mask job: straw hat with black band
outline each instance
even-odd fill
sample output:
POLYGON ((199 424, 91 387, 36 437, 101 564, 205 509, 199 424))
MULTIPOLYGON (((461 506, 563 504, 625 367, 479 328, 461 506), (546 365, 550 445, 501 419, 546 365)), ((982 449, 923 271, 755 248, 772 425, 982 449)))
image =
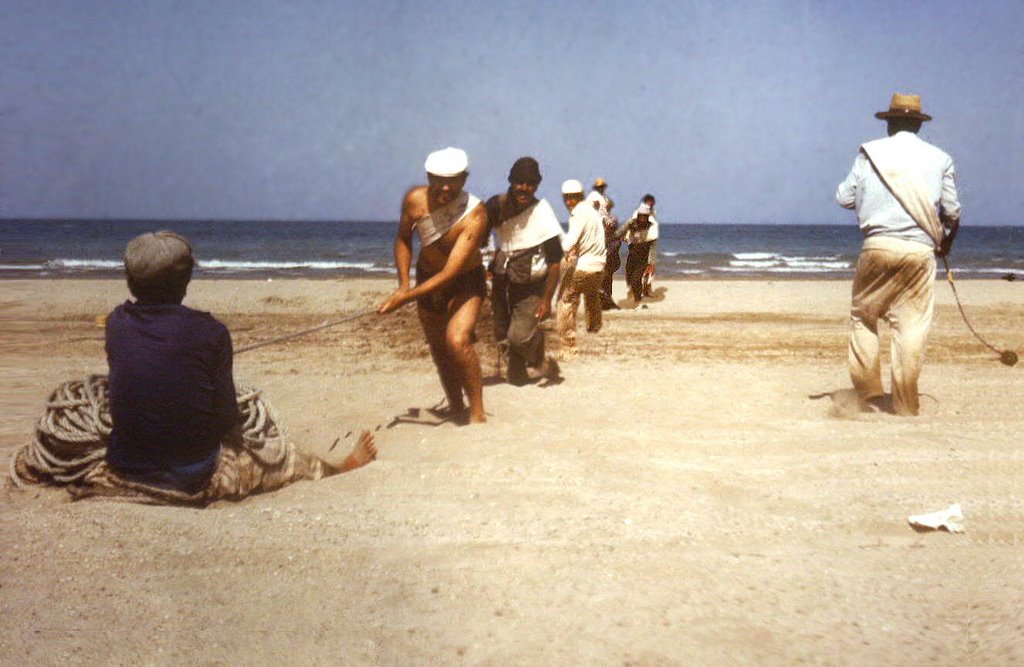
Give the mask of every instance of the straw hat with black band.
POLYGON ((886 120, 897 118, 904 118, 922 121, 929 121, 933 118, 929 115, 922 113, 920 96, 911 94, 894 93, 892 96, 889 109, 885 111, 876 112, 875 117, 879 119, 886 120))

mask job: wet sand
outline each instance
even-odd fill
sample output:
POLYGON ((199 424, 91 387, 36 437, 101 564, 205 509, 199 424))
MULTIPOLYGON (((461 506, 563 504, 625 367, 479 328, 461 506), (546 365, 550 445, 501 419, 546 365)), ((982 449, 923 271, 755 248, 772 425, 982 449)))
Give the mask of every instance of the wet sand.
MULTIPOLYGON (((317 454, 350 429, 378 427, 379 461, 352 473, 202 510, 91 501, 71 503, 60 489, 0 490, 0 664, 646 665, 743 664, 1020 664, 1024 659, 1024 551, 1024 366, 1004 367, 964 327, 947 286, 938 283, 936 317, 922 381, 922 416, 909 418, 855 412, 821 395, 849 387, 845 364, 849 286, 845 281, 662 281, 648 307, 607 312, 603 332, 580 335, 581 356, 563 366, 563 381, 515 388, 497 380, 489 320, 478 325, 489 424, 469 428, 436 421, 427 411, 443 397, 411 306, 385 318, 373 316, 236 357, 236 382, 263 388, 296 443, 317 454), (915 533, 905 518, 958 502, 964 507, 966 533, 915 533)), ((106 371, 99 317, 128 296, 121 281, 4 281, 0 305, 0 368, 5 378, 0 426, 0 461, 28 439, 47 393, 62 380, 106 371)), ((232 329, 236 348, 369 309, 392 288, 392 280, 196 281, 185 304, 212 312, 232 329)), ((976 281, 959 284, 974 325, 995 343, 1024 352, 1024 283, 976 281)))

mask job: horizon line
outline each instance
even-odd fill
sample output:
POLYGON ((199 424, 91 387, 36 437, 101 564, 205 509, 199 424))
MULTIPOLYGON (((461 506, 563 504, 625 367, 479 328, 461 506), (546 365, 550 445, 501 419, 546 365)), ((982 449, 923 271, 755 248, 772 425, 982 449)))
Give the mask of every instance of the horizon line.
MULTIPOLYGON (((292 219, 274 218, 195 218, 173 217, 166 218, 156 217, 28 217, 5 217, 0 217, 0 223, 13 222, 43 223, 50 222, 80 222, 143 223, 147 222, 162 223, 189 222, 232 223, 242 222, 294 224, 311 223, 397 224, 399 220, 378 220, 319 218, 296 218, 292 219)), ((686 225, 703 226, 727 225, 766 226, 856 226, 856 222, 850 223, 843 221, 817 222, 778 222, 772 221, 750 222, 694 220, 690 221, 665 221, 658 224, 676 226, 686 225)), ((1024 227, 1024 223, 990 223, 988 224, 969 224, 970 227, 1024 227)))

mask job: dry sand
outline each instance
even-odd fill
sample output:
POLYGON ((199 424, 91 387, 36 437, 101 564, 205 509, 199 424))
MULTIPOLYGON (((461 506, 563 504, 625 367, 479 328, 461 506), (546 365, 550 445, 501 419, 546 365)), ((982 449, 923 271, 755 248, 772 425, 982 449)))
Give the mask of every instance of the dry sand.
MULTIPOLYGON (((0 491, 0 662, 7 664, 638 665, 827 664, 1021 664, 1024 660, 1023 365, 1008 369, 968 335, 945 285, 937 285, 937 316, 922 382, 924 414, 915 418, 847 413, 819 394, 848 388, 845 363, 848 281, 661 281, 662 295, 646 308, 608 313, 602 333, 581 336, 581 357, 563 367, 563 383, 515 388, 489 378, 484 395, 490 423, 479 427, 436 426, 425 411, 443 397, 410 307, 386 319, 374 316, 236 358, 236 381, 264 388, 297 444, 318 453, 348 429, 378 426, 379 461, 353 473, 203 510, 89 501, 72 504, 61 490, 0 491), (905 518, 957 502, 965 508, 966 533, 914 533, 905 518)), ((4 281, 0 307, 0 370, 4 375, 0 461, 27 440, 47 393, 61 381, 106 369, 97 318, 128 296, 121 281, 4 281)), ((185 303, 212 312, 232 329, 237 347, 366 309, 392 288, 391 280, 196 281, 185 303)), ((960 285, 975 322, 995 343, 1024 349, 1024 283, 988 281, 960 285)), ((495 372, 490 323, 478 327, 485 376, 495 372)))

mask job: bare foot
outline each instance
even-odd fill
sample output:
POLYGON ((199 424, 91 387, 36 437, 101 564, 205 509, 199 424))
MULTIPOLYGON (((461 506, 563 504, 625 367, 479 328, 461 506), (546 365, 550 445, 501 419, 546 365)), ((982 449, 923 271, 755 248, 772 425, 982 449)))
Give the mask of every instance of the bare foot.
POLYGON ((375 460, 377 455, 377 450, 374 435, 369 431, 363 431, 350 453, 336 470, 338 473, 347 472, 366 465, 375 460))

